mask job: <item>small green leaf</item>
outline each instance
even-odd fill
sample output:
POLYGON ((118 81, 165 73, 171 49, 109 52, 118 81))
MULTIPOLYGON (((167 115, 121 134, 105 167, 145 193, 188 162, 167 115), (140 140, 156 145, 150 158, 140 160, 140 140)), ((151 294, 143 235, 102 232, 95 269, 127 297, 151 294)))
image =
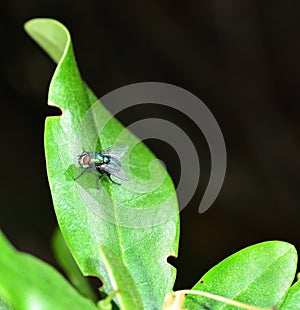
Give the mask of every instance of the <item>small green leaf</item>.
POLYGON ((16 251, 9 243, 0 231, 0 292, 4 294, 4 299, 9 301, 12 305, 12 309, 25 310, 39 309, 48 310, 61 310, 69 309, 76 310, 97 310, 96 306, 90 301, 79 294, 55 269, 34 257, 30 255, 16 251))
MULTIPOLYGON (((175 188, 169 175, 150 150, 131 133, 124 128, 100 103, 81 78, 74 57, 70 35, 63 25, 50 19, 34 19, 25 24, 25 29, 58 64, 50 85, 48 103, 58 107, 63 111, 62 116, 47 118, 45 128, 45 147, 48 176, 55 209, 60 228, 71 252, 84 275, 98 276, 103 280, 105 292, 109 295, 113 292, 113 284, 99 251, 99 245, 104 246, 121 260, 131 275, 141 295, 145 309, 161 309, 164 297, 173 287, 176 271, 167 261, 168 256, 177 254, 179 231, 178 207, 175 188), (87 173, 75 182, 74 178, 83 170, 78 168, 77 157, 84 149, 88 151, 98 151, 117 144, 124 144, 131 148, 126 169, 131 176, 131 182, 122 182, 121 186, 111 184, 107 178, 103 177, 97 190, 95 175, 87 173)), ((114 300, 120 305, 119 294, 114 300)))
POLYGON ((283 303, 279 309, 282 310, 300 310, 300 283, 299 281, 293 285, 289 290, 287 295, 283 303))
MULTIPOLYGON (((255 306, 266 307, 278 306, 282 301, 295 276, 297 260, 297 254, 295 248, 291 245, 287 243, 278 241, 270 241, 248 247, 230 256, 207 272, 192 289, 207 292, 255 306)), ((188 295, 185 305, 189 310, 198 309, 200 305, 216 310, 221 309, 237 309, 223 303, 205 298, 192 296, 188 295)))
POLYGON ((82 274, 72 256, 58 227, 53 234, 52 245, 56 259, 59 264, 65 272, 70 281, 77 290, 84 296, 96 302, 96 296, 91 287, 88 281, 82 274))

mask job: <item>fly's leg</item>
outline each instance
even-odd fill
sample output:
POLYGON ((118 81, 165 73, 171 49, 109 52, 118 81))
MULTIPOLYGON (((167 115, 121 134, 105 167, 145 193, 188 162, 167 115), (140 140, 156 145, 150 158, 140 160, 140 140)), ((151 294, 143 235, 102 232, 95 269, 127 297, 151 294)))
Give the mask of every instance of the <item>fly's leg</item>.
POLYGON ((89 168, 87 168, 83 170, 78 176, 74 178, 74 181, 81 177, 83 174, 89 170, 91 169, 89 168))
POLYGON ((116 182, 111 178, 111 174, 107 174, 107 175, 111 182, 117 185, 121 185, 121 184, 116 182))
POLYGON ((103 175, 104 174, 98 171, 99 173, 98 179, 96 179, 96 186, 98 190, 100 190, 99 186, 99 182, 103 175))

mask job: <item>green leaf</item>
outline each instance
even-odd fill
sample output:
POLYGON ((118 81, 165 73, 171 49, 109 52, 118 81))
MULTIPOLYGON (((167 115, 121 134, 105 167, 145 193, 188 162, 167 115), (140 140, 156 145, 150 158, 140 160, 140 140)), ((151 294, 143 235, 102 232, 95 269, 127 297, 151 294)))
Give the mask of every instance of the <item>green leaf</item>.
POLYGON ((12 304, 12 308, 22 310, 40 309, 45 310, 61 309, 96 310, 96 306, 90 301, 81 296, 55 269, 45 263, 30 255, 16 251, 9 243, 0 231, 0 291, 4 296, 4 300, 8 300, 12 304))
POLYGON ((10 302, 6 299, 4 299, 4 295, 3 297, 0 291, 0 310, 13 310, 13 308, 10 302))
POLYGON ((300 281, 299 281, 293 285, 289 290, 287 295, 283 303, 279 309, 282 310, 300 310, 300 281))
POLYGON ((74 287, 84 296, 96 302, 96 296, 91 287, 88 281, 82 274, 72 256, 58 227, 53 234, 52 245, 56 259, 59 264, 65 272, 67 276, 70 280, 74 287))
MULTIPOLYGON (((10 300, 8 295, 5 290, 3 290, 1 283, 1 278, 0 281, 0 310, 12 310, 14 309, 11 301, 10 300)), ((0 231, 0 238, 1 236, 1 229, 0 231)), ((1 247, 0 249, 1 251, 1 247)), ((1 265, 0 268, 1 269, 1 265)), ((1 274, 1 271, 0 272, 1 274)))
POLYGON ((115 256, 109 249, 103 246, 99 246, 100 255, 108 273, 110 279, 113 285, 113 288, 119 297, 120 303, 120 307, 125 309, 142 309, 143 307, 142 301, 136 286, 130 274, 120 258, 115 256))
MULTIPOLYGON (((271 241, 254 245, 246 248, 230 256, 207 272, 192 289, 207 292, 245 303, 250 305, 264 307, 278 306, 282 301, 295 276, 297 260, 297 254, 295 248, 291 245, 287 243, 278 241, 271 241)), ((237 309, 231 306, 227 306, 223 303, 205 298, 188 295, 184 306, 190 310, 195 309, 199 309, 199 305, 207 306, 214 310, 223 309, 237 309)))
MULTIPOLYGON (((131 275, 143 300, 145 309, 161 309, 165 294, 173 288, 176 270, 166 262, 168 256, 177 254, 179 231, 179 220, 176 194, 172 180, 163 167, 150 150, 125 128, 104 108, 82 80, 76 65, 69 33, 63 25, 50 19, 35 19, 25 24, 27 31, 58 64, 51 82, 49 92, 49 104, 59 107, 63 112, 61 116, 47 118, 45 128, 45 144, 47 169, 55 210, 60 228, 71 252, 84 275, 98 276, 103 280, 105 293, 112 294, 114 286, 98 249, 99 245, 105 247, 121 260, 131 275), (84 149, 88 151, 98 151, 114 145, 126 144, 131 149, 122 166, 131 179, 120 186, 113 184, 106 178, 102 178, 97 189, 95 175, 87 173, 76 181, 73 180, 83 170, 78 167, 77 157, 84 149)), ((123 306, 118 293, 114 301, 123 306)))

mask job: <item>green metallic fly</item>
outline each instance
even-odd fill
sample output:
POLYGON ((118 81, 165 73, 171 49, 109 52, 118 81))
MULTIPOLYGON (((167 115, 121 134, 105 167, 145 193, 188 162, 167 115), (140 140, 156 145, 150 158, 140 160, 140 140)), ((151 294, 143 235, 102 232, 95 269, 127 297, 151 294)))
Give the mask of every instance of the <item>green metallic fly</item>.
MULTIPOLYGON (((105 174, 106 174, 112 183, 120 185, 120 183, 115 182, 110 176, 114 176, 124 181, 129 181, 129 179, 124 171, 121 167, 121 164, 119 160, 128 150, 128 147, 125 145, 119 145, 102 150, 98 152, 89 152, 85 151, 78 155, 78 162, 80 166, 85 169, 73 180, 76 180, 83 175, 86 171, 97 171, 99 179, 105 174)), ((98 188, 98 181, 97 186, 98 188)))

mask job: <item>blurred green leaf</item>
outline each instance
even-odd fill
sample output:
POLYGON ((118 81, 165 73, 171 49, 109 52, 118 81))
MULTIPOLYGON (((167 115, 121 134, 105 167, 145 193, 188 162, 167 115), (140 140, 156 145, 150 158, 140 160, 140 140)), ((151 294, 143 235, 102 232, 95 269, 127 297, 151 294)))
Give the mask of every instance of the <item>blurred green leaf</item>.
POLYGON ((0 291, 4 296, 4 300, 8 299, 11 304, 13 309, 24 310, 30 310, 34 309, 49 310, 69 309, 76 310, 88 310, 97 309, 95 305, 89 300, 81 296, 55 269, 45 263, 30 255, 16 251, 9 243, 0 231, 0 291))
MULTIPOLYGON (((192 289, 207 292, 242 302, 246 304, 263 307, 279 306, 288 290, 295 276, 297 261, 297 254, 295 248, 291 245, 287 243, 278 241, 265 242, 248 247, 230 256, 208 271, 192 289)), ((199 304, 215 310, 222 309, 237 309, 232 306, 228 306, 223 303, 202 297, 188 295, 186 299, 185 306, 190 310, 199 309, 199 304)))
POLYGON ((82 274, 72 256, 58 227, 53 234, 52 245, 54 251, 55 257, 58 263, 62 268, 65 272, 70 281, 77 290, 84 296, 91 300, 96 301, 96 296, 91 287, 88 281, 82 274))
MULTIPOLYGON (((163 167, 149 149, 119 123, 97 100, 95 96, 81 79, 75 60, 69 33, 63 25, 51 19, 35 19, 26 23, 25 28, 29 34, 58 64, 51 82, 49 92, 49 104, 59 107, 63 112, 61 116, 47 118, 45 128, 45 145, 48 176, 56 213, 60 227, 67 244, 83 274, 101 277, 104 283, 104 291, 110 295, 114 290, 114 286, 98 249, 99 245, 107 248, 116 256, 129 271, 142 297, 145 309, 160 309, 167 292, 171 291, 174 283, 176 270, 166 262, 168 256, 177 254, 179 231, 179 222, 177 200, 173 182, 163 167), (88 172, 74 183, 74 178, 82 172, 77 166, 77 156, 83 150, 98 151, 116 144, 125 144, 132 149, 129 156, 129 164, 125 171, 131 174, 131 182, 124 183, 120 186, 110 183, 104 176, 100 182, 100 190, 96 186, 96 176, 88 172), (131 184, 140 184, 140 188, 133 188, 131 184)), ((116 302, 121 306, 120 294, 116 294, 116 302)))
POLYGON ((293 285, 289 290, 287 295, 283 303, 279 309, 282 310, 300 310, 300 281, 299 281, 293 285))
POLYGON ((0 291, 0 310, 12 310, 14 309, 11 304, 6 298, 5 300, 1 293, 0 291))

